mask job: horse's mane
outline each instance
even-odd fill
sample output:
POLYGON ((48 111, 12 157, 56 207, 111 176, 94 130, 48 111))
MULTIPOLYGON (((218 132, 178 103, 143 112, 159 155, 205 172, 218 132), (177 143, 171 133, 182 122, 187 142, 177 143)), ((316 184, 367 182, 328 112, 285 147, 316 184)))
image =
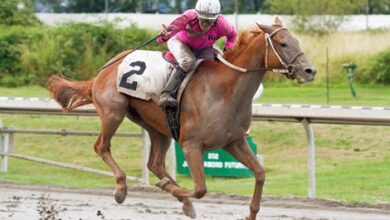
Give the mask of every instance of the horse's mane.
POLYGON ((240 33, 234 47, 225 52, 224 55, 225 59, 230 60, 234 59, 239 55, 240 55, 242 51, 246 49, 246 46, 248 46, 252 40, 260 34, 263 33, 261 29, 256 26, 256 27, 244 31, 240 33))

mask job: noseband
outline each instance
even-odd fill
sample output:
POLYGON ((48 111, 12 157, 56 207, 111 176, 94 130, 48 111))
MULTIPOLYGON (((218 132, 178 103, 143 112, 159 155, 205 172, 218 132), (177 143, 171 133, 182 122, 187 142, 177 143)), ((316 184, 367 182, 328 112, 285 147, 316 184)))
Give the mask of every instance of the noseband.
POLYGON ((282 30, 288 30, 285 28, 278 28, 270 34, 266 33, 265 34, 266 51, 265 62, 265 68, 268 69, 269 51, 270 46, 271 48, 281 64, 286 68, 282 70, 278 70, 277 72, 281 72, 286 74, 288 78, 292 78, 296 70, 295 65, 293 65, 293 64, 297 58, 304 54, 302 51, 296 54, 287 62, 282 59, 280 55, 275 48, 272 38, 275 34, 282 30))

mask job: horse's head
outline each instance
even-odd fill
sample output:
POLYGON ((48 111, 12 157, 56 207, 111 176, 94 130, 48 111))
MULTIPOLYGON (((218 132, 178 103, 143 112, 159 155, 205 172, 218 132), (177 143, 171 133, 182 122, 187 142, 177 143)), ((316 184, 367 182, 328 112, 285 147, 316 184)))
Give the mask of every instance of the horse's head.
POLYGON ((296 79, 298 83, 302 84, 309 82, 313 80, 316 73, 316 68, 312 67, 308 60, 300 48, 298 40, 285 28, 282 25, 282 23, 279 18, 275 18, 275 23, 271 26, 257 24, 260 29, 265 33, 266 48, 265 59, 265 64, 267 68, 280 68, 287 69, 286 74, 287 77, 293 80, 296 79))

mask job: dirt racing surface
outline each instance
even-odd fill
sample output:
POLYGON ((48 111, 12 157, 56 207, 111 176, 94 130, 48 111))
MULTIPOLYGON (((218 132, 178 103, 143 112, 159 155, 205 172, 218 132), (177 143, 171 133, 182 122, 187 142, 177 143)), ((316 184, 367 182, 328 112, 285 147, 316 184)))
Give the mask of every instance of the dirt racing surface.
MULTIPOLYGON (((111 189, 73 189, 49 186, 41 186, 18 184, 7 182, 0 182, 0 219, 15 220, 56 220, 60 219, 79 220, 95 219, 100 220, 186 220, 191 219, 181 214, 181 203, 166 193, 155 188, 139 187, 129 187, 127 198, 123 204, 117 205, 113 198, 111 189)), ((264 197, 258 219, 269 220, 390 220, 390 204, 374 205, 348 205, 337 202, 318 200, 311 200, 292 198, 278 198, 264 197)), ((200 200, 193 200, 197 215, 197 220, 243 220, 248 213, 250 197, 211 194, 200 200)))

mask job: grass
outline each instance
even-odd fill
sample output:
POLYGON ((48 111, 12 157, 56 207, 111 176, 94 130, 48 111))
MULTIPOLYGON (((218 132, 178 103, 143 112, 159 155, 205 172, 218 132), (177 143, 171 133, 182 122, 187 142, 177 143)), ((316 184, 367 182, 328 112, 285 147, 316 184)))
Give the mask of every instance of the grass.
POLYGON ((38 86, 27 86, 15 88, 1 87, 0 85, 0 96, 9 97, 22 97, 20 96, 27 97, 48 97, 49 95, 48 91, 43 88, 44 87, 38 86))
MULTIPOLYGON (((317 162, 316 166, 317 176, 317 194, 319 198, 358 202, 377 203, 390 202, 390 147, 389 127, 338 125, 315 125, 313 127, 315 135, 317 162)), ((303 125, 296 123, 264 122, 256 122, 252 124, 251 134, 258 147, 258 151, 264 155, 267 178, 263 194, 276 196, 291 195, 303 197, 307 196, 307 145, 303 125)), ((109 169, 95 153, 93 149, 95 137, 71 137, 40 135, 16 134, 15 144, 17 153, 107 170, 109 169)), ((0 179, 9 180, 26 183, 82 187, 113 187, 116 182, 113 178, 84 173, 63 168, 53 167, 31 162, 14 159, 9 159, 9 172, 0 174, 0 179)), ((63 129, 89 131, 99 131, 99 119, 92 117, 69 117, 34 115, 11 115, 1 114, 4 126, 12 126, 19 129, 29 129, 56 130, 63 129)), ((326 104, 326 88, 320 83, 304 86, 297 86, 289 83, 273 84, 266 83, 263 96, 258 102, 265 103, 295 103, 326 104)), ((331 89, 330 104, 335 105, 390 106, 390 87, 370 87, 357 85, 358 98, 352 98, 347 85, 333 85, 331 89)), ((112 145, 112 151, 119 164, 128 175, 140 177, 141 171, 142 139, 114 138, 112 145)), ((253 194, 254 178, 231 178, 207 177, 208 192, 219 192, 243 195, 249 195, 253 194)), ((42 87, 34 86, 14 89, 0 87, 0 96, 14 96, 47 97, 47 93, 42 87)), ((119 132, 139 132, 140 128, 128 122, 120 127, 119 132)), ((178 176, 178 183, 187 188, 193 188, 192 179, 185 176, 178 176)), ((151 174, 151 184, 158 180, 151 174)))
POLYGON ((339 61, 342 60, 349 63, 353 62, 357 64, 357 74, 365 74, 361 71, 361 67, 365 65, 366 59, 369 56, 383 51, 390 48, 390 30, 383 30, 381 31, 372 31, 350 32, 336 32, 320 37, 315 35, 301 34, 295 34, 300 43, 303 50, 306 56, 317 69, 318 70, 317 77, 323 81, 326 79, 326 55, 328 49, 329 59, 329 70, 330 78, 334 80, 340 80, 340 73, 344 72, 339 61))
POLYGON ((346 82, 341 84, 333 85, 329 85, 329 103, 327 96, 327 88, 326 84, 319 83, 299 86, 292 84, 295 82, 284 82, 286 83, 274 84, 264 84, 264 95, 257 101, 260 103, 289 103, 331 105, 358 106, 390 106, 390 99, 389 95, 390 88, 385 86, 372 86, 357 84, 354 85, 356 90, 357 96, 356 98, 352 97, 351 91, 346 82))
POLYGON ((390 43, 388 40, 390 37, 390 30, 386 30, 382 31, 375 31, 369 32, 365 31, 355 32, 337 32, 326 35, 319 37, 315 35, 309 35, 297 34, 297 37, 300 41, 302 47, 307 55, 317 60, 324 56, 326 52, 326 48, 329 48, 329 57, 338 57, 353 54, 363 54, 370 55, 382 51, 386 48, 390 47, 390 43), (314 46, 315 50, 312 50, 314 46))
MULTIPOLYGON (((373 203, 383 201, 390 202, 389 191, 390 182, 389 171, 390 139, 387 135, 390 131, 389 127, 331 125, 320 125, 314 124, 313 128, 315 136, 316 152, 317 191, 320 198, 365 202, 373 203)), ((307 185, 307 150, 304 130, 301 124, 275 123, 264 123, 256 122, 252 127, 252 134, 265 158, 267 177, 265 192, 274 195, 284 195, 289 194, 302 196, 306 195, 307 185)))

